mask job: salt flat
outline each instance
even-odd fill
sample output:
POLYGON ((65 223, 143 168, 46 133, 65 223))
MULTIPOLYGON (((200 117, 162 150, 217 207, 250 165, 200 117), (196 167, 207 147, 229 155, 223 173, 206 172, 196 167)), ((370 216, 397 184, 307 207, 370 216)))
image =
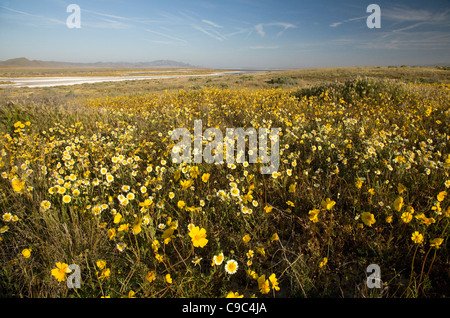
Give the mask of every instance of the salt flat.
POLYGON ((229 75, 242 72, 230 71, 228 72, 219 72, 208 74, 186 75, 170 75, 148 76, 93 76, 89 77, 85 76, 81 77, 0 77, 0 82, 12 82, 14 83, 0 85, 0 88, 9 87, 50 87, 68 85, 86 84, 90 83, 109 82, 139 80, 147 80, 167 78, 195 77, 229 75))

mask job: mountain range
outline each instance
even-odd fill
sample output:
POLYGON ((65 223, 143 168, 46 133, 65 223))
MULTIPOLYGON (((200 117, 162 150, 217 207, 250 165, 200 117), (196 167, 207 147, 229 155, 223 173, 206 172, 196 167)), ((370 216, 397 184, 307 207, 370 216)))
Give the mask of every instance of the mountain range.
POLYGON ((104 67, 113 68, 132 68, 136 67, 141 68, 147 67, 176 68, 195 68, 196 66, 181 62, 170 60, 157 60, 149 62, 138 62, 134 63, 126 62, 106 62, 84 63, 63 62, 55 61, 30 60, 24 57, 9 59, 4 61, 0 61, 0 67, 35 67, 56 68, 79 67, 77 68, 87 67, 100 68, 104 67))

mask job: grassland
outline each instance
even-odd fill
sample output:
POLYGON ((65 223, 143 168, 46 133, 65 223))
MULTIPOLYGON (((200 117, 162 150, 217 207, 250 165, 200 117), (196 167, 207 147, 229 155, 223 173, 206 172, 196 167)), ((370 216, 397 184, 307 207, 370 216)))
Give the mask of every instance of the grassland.
POLYGON ((399 67, 358 67, 292 71, 212 77, 177 78, 42 88, 0 88, 0 211, 0 295, 4 297, 224 297, 228 296, 261 297, 448 297, 450 276, 448 240, 450 217, 450 148, 449 71, 443 69, 399 67), (280 166, 277 173, 265 176, 260 173, 261 164, 175 164, 170 157, 175 143, 169 135, 175 128, 184 127, 193 132, 194 120, 202 120, 205 127, 280 128, 280 166), (65 282, 68 264, 80 265, 81 288, 68 289, 65 282), (366 268, 375 263, 381 268, 382 286, 368 289, 366 268))

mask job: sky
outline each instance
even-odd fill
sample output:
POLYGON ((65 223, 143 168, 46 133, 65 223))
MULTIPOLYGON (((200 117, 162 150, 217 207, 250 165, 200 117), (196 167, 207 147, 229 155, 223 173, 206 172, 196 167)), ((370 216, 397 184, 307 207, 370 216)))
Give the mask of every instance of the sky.
POLYGON ((83 62, 147 62, 157 60, 173 60, 204 67, 223 68, 303 68, 357 66, 421 65, 450 64, 450 0, 407 1, 401 0, 380 1, 342 0, 191 0, 89 0, 14 0, 10 1, 0 0, 0 60, 22 57, 48 61, 83 62), (80 9, 79 28, 69 28, 67 21, 74 11, 66 12, 69 4, 76 4, 80 9), (379 19, 373 15, 376 11, 366 11, 371 3, 379 6, 379 19), (372 22, 380 22, 379 28, 368 28, 368 18, 372 22))

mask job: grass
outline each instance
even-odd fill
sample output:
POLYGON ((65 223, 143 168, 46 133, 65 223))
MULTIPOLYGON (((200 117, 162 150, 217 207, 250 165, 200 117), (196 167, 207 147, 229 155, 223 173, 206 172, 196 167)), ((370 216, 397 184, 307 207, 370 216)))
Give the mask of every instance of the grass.
POLYGON ((448 189, 450 185, 449 110, 449 76, 446 70, 401 67, 301 70, 204 78, 108 83, 37 89, 2 89, 0 98, 0 209, 2 213, 0 221, 0 296, 5 297, 225 297, 231 292, 250 297, 448 297, 448 227, 450 216, 448 189), (202 120, 204 127, 218 127, 223 133, 227 127, 280 127, 280 165, 277 174, 263 176, 259 171, 261 164, 177 164, 172 162, 171 152, 176 143, 169 135, 175 128, 186 127, 192 134, 195 120, 202 120), (57 262, 80 265, 81 289, 68 289, 63 279, 70 274, 52 275, 57 262), (368 289, 366 267, 377 263, 381 268, 382 289, 368 289), (207 242, 197 246, 193 228, 205 229, 207 242), (229 275, 225 264, 233 259, 238 265, 236 272, 229 275), (213 259, 223 255, 223 261, 212 265, 213 259))

